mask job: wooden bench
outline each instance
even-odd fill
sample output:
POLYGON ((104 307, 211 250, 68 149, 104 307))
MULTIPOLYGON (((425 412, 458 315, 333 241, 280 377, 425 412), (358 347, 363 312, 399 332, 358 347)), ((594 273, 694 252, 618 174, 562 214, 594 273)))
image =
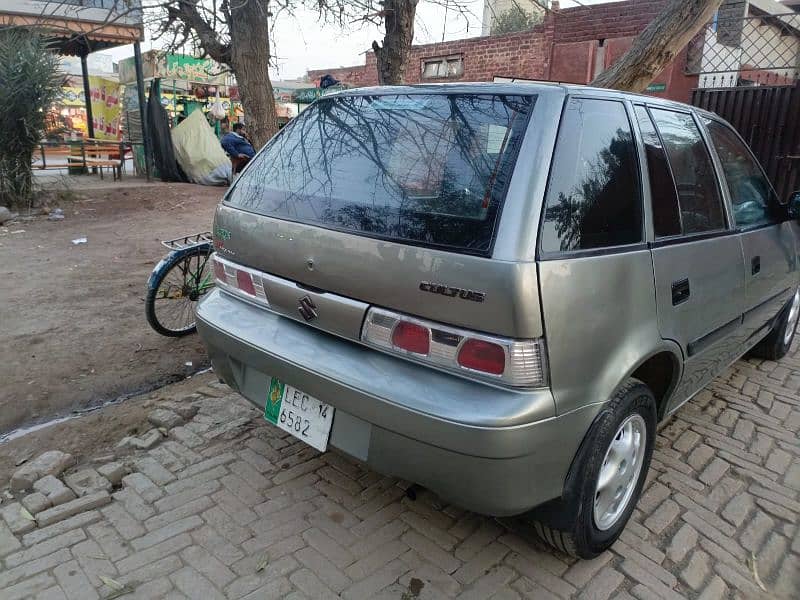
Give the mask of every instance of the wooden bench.
POLYGON ((114 180, 121 179, 124 165, 124 158, 126 151, 123 143, 107 140, 88 139, 72 143, 57 144, 41 143, 38 149, 39 153, 34 155, 33 167, 39 169, 66 169, 72 167, 89 168, 98 169, 102 180, 103 178, 103 168, 111 168, 114 180))
MULTIPOLYGON (((103 168, 111 168, 114 180, 121 179, 123 162, 122 158, 123 152, 121 149, 122 144, 118 142, 106 140, 87 139, 83 143, 84 153, 82 164, 87 167, 98 168, 102 180, 103 178, 103 168)), ((67 159, 71 161, 74 159, 67 159)))
POLYGON ((44 170, 47 169, 64 169, 70 167, 69 159, 73 154, 73 147, 68 144, 43 144, 39 145, 33 157, 33 168, 44 170))

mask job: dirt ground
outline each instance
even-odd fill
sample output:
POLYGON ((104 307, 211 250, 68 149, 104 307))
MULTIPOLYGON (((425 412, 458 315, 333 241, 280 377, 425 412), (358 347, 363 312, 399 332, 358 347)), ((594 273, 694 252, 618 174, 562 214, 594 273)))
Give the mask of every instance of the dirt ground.
POLYGON ((124 395, 148 390, 178 379, 209 365, 197 335, 181 339, 162 337, 149 328, 144 316, 144 298, 147 279, 156 262, 166 253, 159 241, 210 228, 214 209, 224 189, 183 184, 142 184, 134 187, 128 182, 99 189, 73 190, 58 202, 66 217, 61 221, 49 221, 45 215, 0 226, 0 435, 12 429, 78 410, 124 395), (73 245, 72 240, 86 236, 86 244, 73 245))

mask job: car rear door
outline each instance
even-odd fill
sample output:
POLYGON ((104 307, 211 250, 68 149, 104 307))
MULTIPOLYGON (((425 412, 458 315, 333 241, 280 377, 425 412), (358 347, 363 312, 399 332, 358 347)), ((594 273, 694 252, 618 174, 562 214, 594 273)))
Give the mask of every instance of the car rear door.
POLYGON ((646 154, 654 239, 651 245, 659 329, 662 337, 676 341, 683 351, 685 361, 683 375, 667 410, 672 410, 700 389, 736 357, 742 342, 741 321, 745 294, 744 265, 739 237, 728 221, 714 165, 699 126, 690 110, 682 111, 653 106, 636 105, 634 109, 646 154))
POLYGON ((786 209, 781 206, 771 185, 760 166, 738 134, 727 123, 707 117, 703 120, 722 169, 729 194, 734 222, 739 231, 744 255, 746 289, 743 325, 748 337, 754 341, 768 331, 772 321, 795 291, 796 254, 791 226, 786 217, 786 209))

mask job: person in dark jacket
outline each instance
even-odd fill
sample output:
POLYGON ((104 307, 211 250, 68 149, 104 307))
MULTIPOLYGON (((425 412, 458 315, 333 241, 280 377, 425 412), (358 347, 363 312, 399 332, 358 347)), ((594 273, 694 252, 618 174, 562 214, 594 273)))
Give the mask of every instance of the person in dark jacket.
POLYGON ((246 137, 246 130, 243 124, 236 122, 233 126, 231 131, 222 136, 220 143, 227 154, 232 158, 239 158, 248 160, 254 156, 255 151, 252 145, 246 137))

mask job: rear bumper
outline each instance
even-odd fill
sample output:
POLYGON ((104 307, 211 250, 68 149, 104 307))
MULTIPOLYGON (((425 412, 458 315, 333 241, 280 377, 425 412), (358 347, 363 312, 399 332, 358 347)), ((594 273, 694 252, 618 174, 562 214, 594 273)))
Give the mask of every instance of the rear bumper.
POLYGON ((201 302, 197 315, 198 331, 209 352, 215 371, 230 385, 259 408, 263 408, 270 376, 275 376, 336 408, 329 444, 368 464, 374 470, 421 484, 455 504, 489 515, 515 515, 560 495, 572 459, 598 408, 593 405, 556 418, 550 390, 516 391, 489 387, 392 357, 279 316, 216 290, 201 302))

